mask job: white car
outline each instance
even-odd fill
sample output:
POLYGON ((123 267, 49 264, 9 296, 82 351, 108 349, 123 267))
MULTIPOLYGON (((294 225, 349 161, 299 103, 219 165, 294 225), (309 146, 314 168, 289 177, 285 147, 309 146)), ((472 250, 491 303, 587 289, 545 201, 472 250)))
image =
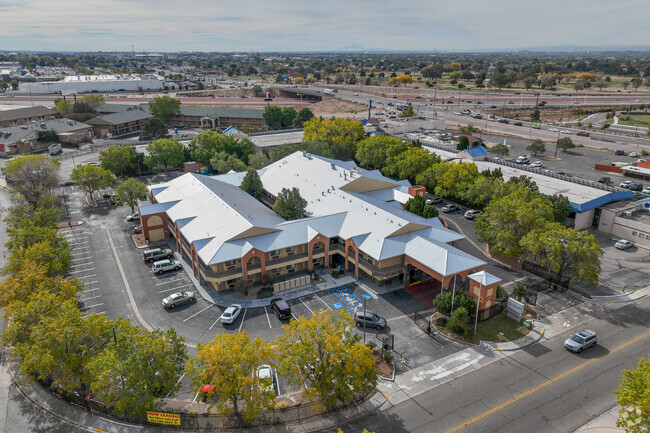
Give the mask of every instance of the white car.
POLYGON ((220 317, 220 321, 224 324, 232 324, 236 319, 242 310, 242 306, 238 304, 232 304, 224 311, 220 317))
POLYGON ((650 187, 645 187, 641 192, 644 194, 650 194, 650 187))
POLYGON ((549 128, 548 131, 551 132, 558 132, 558 129, 554 128, 549 128))
POLYGON ((356 92, 352 94, 355 96, 358 96, 358 93, 356 92))
POLYGON ((136 213, 125 215, 125 220, 128 221, 136 221, 140 219, 140 217, 139 212, 136 212, 136 213))
POLYGON ((638 156, 637 152, 633 151, 629 153, 628 156, 631 157, 638 157, 638 156))
POLYGON ((619 187, 622 188, 629 188, 630 184, 634 182, 628 180, 620 183, 619 187))
POLYGON ((378 111, 374 113, 377 115, 381 115, 386 114, 382 111, 378 111))
POLYGON ((560 133, 565 134, 571 134, 571 131, 567 130, 561 130, 560 133))
POLYGON ((634 243, 628 240, 623 239, 619 239, 615 244, 615 247, 618 249, 624 250, 630 248, 634 246, 634 243))
POLYGON ((253 372, 254 386, 258 386, 262 392, 267 393, 275 392, 275 378, 274 374, 273 369, 270 365, 259 365, 253 372))
POLYGON ((531 166, 529 167, 534 168, 542 168, 543 166, 543 165, 542 161, 535 161, 529 165, 531 166))
POLYGON ((465 212, 464 217, 468 219, 472 220, 477 216, 483 214, 483 211, 479 210, 469 210, 465 212))

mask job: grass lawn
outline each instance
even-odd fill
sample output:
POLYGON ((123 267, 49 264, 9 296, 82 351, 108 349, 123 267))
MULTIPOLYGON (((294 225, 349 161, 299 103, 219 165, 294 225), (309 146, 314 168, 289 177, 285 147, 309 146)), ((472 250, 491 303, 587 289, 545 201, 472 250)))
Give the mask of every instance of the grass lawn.
MULTIPOLYGON (((502 313, 487 320, 478 323, 476 335, 473 334, 473 323, 468 328, 468 334, 463 338, 455 334, 451 335, 454 338, 474 344, 478 344, 482 341, 487 341, 499 343, 513 341, 518 339, 528 334, 531 331, 520 323, 508 318, 505 309, 502 313)), ((450 331, 442 328, 435 327, 446 335, 450 335, 450 331)))

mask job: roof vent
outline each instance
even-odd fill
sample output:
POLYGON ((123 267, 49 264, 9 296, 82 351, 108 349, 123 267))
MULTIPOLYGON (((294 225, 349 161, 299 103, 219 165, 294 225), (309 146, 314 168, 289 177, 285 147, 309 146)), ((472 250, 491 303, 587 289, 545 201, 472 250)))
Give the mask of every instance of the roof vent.
POLYGON ((301 152, 303 153, 303 157, 305 157, 306 159, 307 155, 307 152, 305 151, 301 152))
POLYGON ((331 167, 334 171, 336 168, 336 167, 334 163, 331 163, 331 167))

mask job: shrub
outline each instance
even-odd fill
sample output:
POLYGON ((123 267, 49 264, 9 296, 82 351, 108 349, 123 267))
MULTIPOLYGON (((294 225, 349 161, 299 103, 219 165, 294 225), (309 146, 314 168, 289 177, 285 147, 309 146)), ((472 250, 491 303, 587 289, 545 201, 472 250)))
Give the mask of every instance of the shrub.
POLYGON ((370 348, 372 350, 376 347, 376 343, 372 340, 369 340, 366 344, 366 346, 370 348))
POLYGON ((436 326, 441 327, 446 327, 448 322, 448 319, 443 317, 441 317, 436 320, 436 326))
POLYGON ((390 363, 393 362, 393 355, 391 351, 385 351, 383 355, 383 358, 386 363, 390 363))
POLYGON ((339 277, 339 271, 337 270, 333 270, 331 273, 332 277, 337 278, 339 277))
POLYGON ((519 283, 514 287, 513 292, 513 294, 517 300, 520 300, 526 297, 527 293, 527 289, 525 285, 523 283, 519 283))
POLYGON ((500 285, 498 285, 497 288, 497 300, 504 300, 508 295, 507 291, 500 285))
POLYGON ((260 299, 269 297, 273 296, 274 292, 274 291, 273 287, 264 287, 259 290, 257 294, 257 298, 260 299))
POLYGON ((466 325, 469 318, 468 311, 464 307, 460 307, 455 309, 452 315, 447 324, 447 329, 455 333, 460 335, 464 335, 466 331, 466 325))
MULTIPOLYGON (((453 291, 449 291, 439 293, 433 301, 434 306, 442 315, 449 316, 451 313, 453 291)), ((468 295, 462 292, 456 292, 454 296, 454 308, 464 307, 466 311, 474 311, 476 308, 476 301, 468 295)))

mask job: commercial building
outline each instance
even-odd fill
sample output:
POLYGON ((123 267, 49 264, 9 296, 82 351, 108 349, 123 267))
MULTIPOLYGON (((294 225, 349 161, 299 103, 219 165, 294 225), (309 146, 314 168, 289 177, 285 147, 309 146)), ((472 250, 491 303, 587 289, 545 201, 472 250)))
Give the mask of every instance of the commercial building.
POLYGON ((88 125, 92 125, 95 136, 102 138, 112 138, 141 132, 143 126, 146 120, 153 117, 150 113, 139 109, 134 109, 126 111, 112 114, 101 115, 87 121, 88 125))
POLYGON ((94 75, 66 76, 61 81, 49 82, 21 83, 18 89, 12 93, 51 94, 60 94, 64 95, 80 93, 101 92, 129 91, 150 90, 161 90, 163 87, 164 79, 154 74, 138 75, 94 75))
POLYGON ((0 127, 6 128, 10 127, 23 125, 34 122, 40 122, 52 119, 56 113, 55 110, 42 106, 36 106, 32 107, 22 108, 0 111, 0 127))
POLYGON ((184 124, 189 127, 194 127, 208 129, 225 129, 230 126, 245 131, 257 131, 267 129, 261 113, 264 111, 257 109, 243 109, 223 107, 205 107, 181 106, 181 111, 179 115, 173 115, 168 121, 169 125, 184 124))
MULTIPOLYGON (((269 281, 295 273, 305 273, 317 268, 341 268, 372 285, 408 284, 414 281, 428 281, 443 289, 453 287, 466 290, 470 288, 469 274, 484 270, 485 262, 456 248, 452 244, 465 236, 446 228, 438 218, 425 219, 403 209, 402 205, 413 196, 426 194, 424 188, 384 177, 378 170, 369 171, 358 168, 353 161, 338 161, 301 152, 297 152, 258 171, 264 187, 262 201, 257 200, 238 187, 246 173, 236 173, 210 177, 189 172, 171 181, 149 187, 151 204, 139 206, 143 232, 149 242, 172 239, 185 260, 191 264, 194 275, 206 287, 221 290, 233 287, 239 279, 265 284, 269 281), (307 202, 304 218, 287 222, 270 209, 270 205, 284 188, 296 187, 307 202)), ((481 306, 488 309, 496 298, 496 285, 481 286, 481 306)))
POLYGON ((77 145, 91 140, 93 134, 92 127, 87 124, 67 119, 53 119, 40 122, 0 129, 0 155, 6 156, 43 151, 47 149, 50 142, 44 143, 38 142, 38 132, 52 129, 56 131, 59 143, 66 144, 77 145))

